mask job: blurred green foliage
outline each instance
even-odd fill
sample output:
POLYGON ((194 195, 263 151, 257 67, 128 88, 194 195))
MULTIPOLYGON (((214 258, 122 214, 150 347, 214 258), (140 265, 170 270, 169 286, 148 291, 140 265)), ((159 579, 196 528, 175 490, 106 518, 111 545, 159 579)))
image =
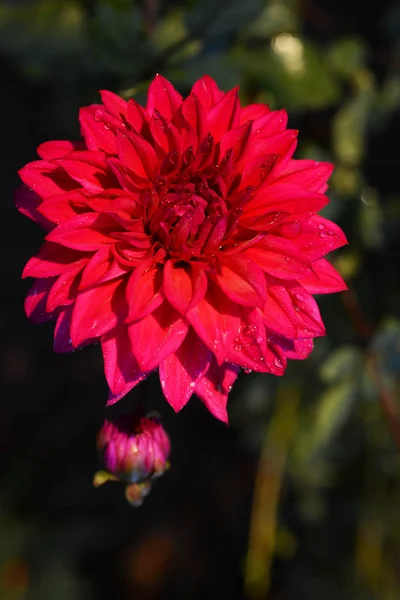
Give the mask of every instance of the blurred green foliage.
MULTIPOLYGON (((25 86, 51 86, 53 100, 54 138, 77 135, 76 113, 79 106, 96 100, 96 90, 105 87, 143 101, 149 79, 159 70, 185 94, 198 76, 209 73, 225 90, 239 84, 242 102, 266 102, 273 108, 287 107, 291 126, 300 127, 299 156, 332 161, 336 164, 326 215, 340 222, 351 244, 331 258, 348 282, 349 291, 334 298, 321 298, 321 308, 327 324, 328 337, 317 342, 315 352, 306 363, 291 365, 283 379, 255 375, 242 377, 231 399, 231 427, 237 431, 242 450, 256 457, 263 446, 251 519, 269 532, 268 543, 258 543, 256 534, 250 537, 245 593, 248 598, 306 598, 334 598, 357 600, 397 600, 400 596, 400 314, 400 282, 398 277, 400 209, 398 141, 389 136, 400 105, 399 41, 400 11, 396 4, 386 6, 379 23, 380 38, 368 39, 368 29, 335 26, 347 3, 340 3, 335 11, 329 3, 302 3, 297 0, 142 0, 70 0, 0 1, 0 55, 8 58, 25 86), (280 404, 297 393, 300 400, 285 429, 280 404), (294 587, 279 580, 281 570, 294 587)), ((1 554, 0 599, 23 598, 90 598, 88 582, 65 561, 49 563, 47 580, 12 586, 4 573, 8 562, 22 554, 33 524, 20 525, 5 515, 0 521, 1 554)), ((90 546, 89 537, 79 541, 90 546)))

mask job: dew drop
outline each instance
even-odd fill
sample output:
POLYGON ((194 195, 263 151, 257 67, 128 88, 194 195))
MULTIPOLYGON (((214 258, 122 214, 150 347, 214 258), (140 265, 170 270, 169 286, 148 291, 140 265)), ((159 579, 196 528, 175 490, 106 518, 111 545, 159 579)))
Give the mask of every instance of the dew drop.
POLYGON ((244 368, 243 370, 245 374, 251 374, 252 372, 252 370, 247 368, 244 368))
POLYGON ((322 231, 323 232, 319 232, 321 233, 319 234, 321 238, 325 238, 329 236, 328 235, 327 233, 322 231))
POLYGON ((319 227, 320 230, 323 230, 325 226, 321 223, 320 223, 318 227, 319 227))
POLYGON ((283 368, 283 365, 281 361, 279 360, 281 359, 275 358, 274 361, 274 365, 279 368, 283 368))
POLYGON ((263 340, 263 337, 262 336, 258 336, 256 339, 256 340, 258 344, 262 344, 263 340))

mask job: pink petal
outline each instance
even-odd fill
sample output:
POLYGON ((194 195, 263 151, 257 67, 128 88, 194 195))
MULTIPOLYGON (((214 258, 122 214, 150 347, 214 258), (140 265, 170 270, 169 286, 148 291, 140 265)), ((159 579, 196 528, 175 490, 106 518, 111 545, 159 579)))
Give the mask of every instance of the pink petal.
POLYGON ((332 173, 334 167, 332 164, 324 162, 318 162, 311 160, 306 160, 290 160, 286 168, 279 176, 286 183, 295 185, 312 191, 324 193, 326 190, 326 183, 332 173))
POLYGON ((100 93, 101 98, 106 110, 114 116, 122 120, 127 118, 127 107, 128 103, 123 99, 119 96, 110 91, 106 90, 101 90, 100 93))
POLYGON ((220 273, 215 278, 221 288, 224 292, 232 301, 244 306, 258 306, 262 307, 265 303, 267 296, 265 277, 263 272, 256 263, 244 256, 240 255, 233 255, 225 258, 221 266, 220 273))
POLYGON ((202 105, 207 109, 218 102, 225 94, 222 90, 219 89, 215 81, 210 77, 210 76, 206 75, 201 78, 195 82, 191 90, 191 93, 196 95, 202 105))
POLYGON ((81 258, 81 254, 75 251, 71 250, 50 242, 46 242, 41 248, 36 257, 32 257, 25 266, 22 276, 22 278, 30 277, 43 278, 59 275, 64 271, 67 265, 81 258))
POLYGON ((102 337, 101 341, 104 363, 105 375, 110 389, 110 393, 107 405, 111 405, 127 394, 130 390, 147 377, 148 373, 141 370, 132 351, 132 345, 124 325, 116 328, 112 333, 102 337))
POLYGON ((265 104, 251 104, 241 109, 240 120, 241 124, 258 119, 267 115, 271 112, 269 107, 265 104))
POLYGON ((42 202, 41 198, 24 184, 17 188, 14 199, 17 209, 23 214, 28 217, 42 227, 47 231, 51 230, 55 226, 37 210, 42 202))
POLYGON ((17 172, 24 183, 43 199, 77 188, 78 184, 61 168, 57 165, 46 161, 36 161, 28 164, 17 172))
POLYGON ((102 246, 89 261, 82 274, 80 285, 80 290, 118 278, 120 278, 126 274, 128 270, 125 268, 121 267, 115 259, 110 246, 102 246))
POLYGON ((238 87, 228 92, 214 105, 210 108, 207 115, 210 133, 215 141, 219 141, 228 130, 239 126, 240 104, 238 93, 238 87))
POLYGON ((57 140, 55 141, 50 141, 40 144, 37 150, 38 155, 45 161, 50 161, 53 159, 61 158, 71 151, 80 150, 85 150, 84 142, 73 142, 65 140, 57 140))
POLYGON ((195 307, 188 312, 186 317, 200 338, 205 344, 214 354, 219 364, 223 363, 237 336, 241 325, 240 311, 238 306, 227 298, 216 286, 209 282, 208 290, 204 299, 195 307))
POLYGON ((26 315, 36 324, 42 323, 52 319, 52 314, 47 312, 46 307, 47 298, 50 290, 56 279, 55 277, 36 280, 28 292, 24 305, 26 315))
POLYGON ((158 73, 149 86, 147 104, 146 109, 151 117, 156 110, 167 119, 171 120, 175 112, 178 110, 182 103, 183 99, 171 83, 158 73))
POLYGON ((162 273, 160 269, 152 267, 150 262, 146 261, 135 269, 129 279, 127 286, 126 294, 129 310, 128 315, 126 320, 128 323, 137 320, 142 319, 157 309, 164 302, 164 295, 162 291, 162 273))
POLYGON ((333 266, 325 259, 320 259, 312 264, 314 274, 300 279, 299 282, 310 294, 323 294, 343 291, 347 289, 347 285, 341 276, 333 266))
POLYGON ((196 393, 213 416, 227 424, 228 418, 226 407, 229 393, 237 377, 239 369, 235 365, 225 364, 219 367, 214 359, 206 374, 200 380, 196 387, 195 393, 196 393))
POLYGON ((129 335, 134 353, 140 366, 143 371, 149 371, 155 368, 172 353, 176 352, 182 343, 188 331, 188 326, 168 303, 164 302, 159 308, 139 321, 135 322, 128 327, 129 335))
MULTIPOLYGON (((95 213, 85 213, 72 218, 67 221, 62 223, 46 236, 46 240, 59 244, 68 248, 89 252, 98 250, 104 244, 111 243, 115 240, 95 228, 97 224, 107 222, 103 214, 99 220, 99 215, 95 213)), ((108 222, 113 222, 110 218, 108 222)))
POLYGON ((71 324, 71 335, 73 346, 79 346, 84 342, 101 336, 114 329, 124 316, 125 309, 125 282, 117 280, 104 284, 100 287, 84 291, 79 293, 75 301, 71 324))
POLYGON ((159 366, 159 374, 161 386, 164 394, 167 400, 176 412, 181 410, 186 404, 195 390, 197 383, 209 367, 211 358, 211 352, 201 341, 191 328, 184 341, 178 350, 174 353, 169 355, 159 366))
POLYGON ((207 288, 207 277, 203 269, 194 263, 189 263, 182 266, 175 264, 170 260, 164 265, 163 276, 164 292, 171 305, 179 312, 184 315, 195 306, 204 298, 207 288))
POLYGON ((252 199, 247 203, 242 217, 239 222, 243 226, 258 230, 263 227, 263 219, 266 214, 283 211, 283 212, 295 215, 301 215, 319 211, 328 203, 328 199, 324 195, 288 185, 282 185, 277 182, 268 186, 263 189, 259 188, 252 199))
POLYGON ((100 150, 109 155, 116 154, 116 142, 115 135, 111 129, 105 127, 103 123, 95 119, 95 114, 97 109, 102 109, 102 105, 93 105, 90 107, 80 109, 79 118, 82 135, 84 136, 86 144, 89 150, 100 150))
POLYGON ((65 267, 64 270, 52 287, 49 293, 46 307, 48 312, 53 312, 56 308, 70 304, 74 300, 77 290, 79 282, 78 276, 81 272, 87 263, 89 259, 81 259, 65 267))
POLYGON ((38 208, 39 213, 53 223, 58 224, 71 218, 83 212, 88 212, 87 199, 83 193, 82 189, 66 192, 49 197, 42 202, 38 208))
POLYGON ((71 342, 70 328, 73 306, 69 306, 62 310, 57 319, 54 332, 54 343, 53 348, 54 352, 59 353, 65 353, 73 351, 74 347, 71 342))

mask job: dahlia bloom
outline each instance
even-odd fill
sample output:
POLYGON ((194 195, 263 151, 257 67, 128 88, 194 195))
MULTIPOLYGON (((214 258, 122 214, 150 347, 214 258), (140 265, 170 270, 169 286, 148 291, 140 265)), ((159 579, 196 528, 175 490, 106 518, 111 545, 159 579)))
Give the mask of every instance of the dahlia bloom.
POLYGON ((24 303, 27 316, 38 322, 55 319, 54 351, 64 353, 94 342, 101 342, 111 404, 117 401, 157 368, 164 396, 176 411, 182 409, 194 392, 217 418, 227 421, 226 399, 240 369, 283 375, 288 359, 304 359, 312 350, 313 338, 326 334, 313 294, 336 292, 346 288, 342 278, 323 256, 347 242, 339 226, 317 214, 327 203, 327 181, 333 169, 331 164, 291 158, 296 146, 297 131, 286 129, 287 115, 284 110, 272 111, 263 103, 241 107, 237 89, 224 93, 208 75, 197 81, 185 100, 166 79, 159 75, 150 83, 146 108, 106 91, 100 92, 102 103, 80 109, 81 142, 50 141, 38 146, 39 159, 19 171, 23 182, 16 199, 19 210, 46 229, 45 243, 36 256, 28 261, 22 276, 37 278, 24 303))
POLYGON ((97 436, 97 448, 101 456, 106 471, 97 472, 94 478, 94 483, 96 487, 110 480, 119 480, 129 484, 126 488, 125 495, 129 502, 135 506, 139 506, 151 488, 151 480, 161 476, 169 467, 170 443, 169 438, 157 416, 149 415, 140 417, 129 415, 124 415, 113 422, 106 420, 97 436))

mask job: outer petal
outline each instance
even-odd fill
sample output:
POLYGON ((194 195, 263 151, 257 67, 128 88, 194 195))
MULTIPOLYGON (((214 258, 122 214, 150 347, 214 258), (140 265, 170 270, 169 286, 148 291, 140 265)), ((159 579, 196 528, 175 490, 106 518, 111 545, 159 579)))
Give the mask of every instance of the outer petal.
POLYGON ((160 382, 164 394, 166 398, 175 411, 181 410, 186 404, 195 390, 197 384, 209 367, 212 355, 210 350, 201 341, 191 328, 184 341, 178 350, 174 353, 170 355, 160 364, 159 371, 160 382))
POLYGON ((107 405, 113 404, 125 395, 140 382, 147 377, 148 373, 141 370, 132 351, 132 346, 125 326, 121 326, 116 328, 113 332, 102 337, 101 341, 104 363, 105 375, 110 389, 110 393, 107 405))
POLYGON ((254 262, 245 256, 237 255, 226 257, 221 267, 221 272, 216 277, 217 282, 226 295, 233 301, 241 305, 253 307, 258 306, 262 307, 265 303, 267 295, 265 276, 260 267, 254 262))
POLYGON ((150 116, 154 115, 154 111, 157 111, 167 119, 171 120, 174 114, 179 108, 183 101, 182 97, 168 80, 158 74, 151 83, 149 87, 147 104, 146 109, 150 116))
POLYGON ((76 299, 73 311, 71 325, 71 335, 73 346, 79 346, 84 342, 101 336, 114 329, 123 318, 126 313, 125 290, 125 281, 116 281, 108 282, 99 287, 79 293, 76 299))
POLYGON ((53 159, 61 158, 71 151, 80 150, 84 150, 85 146, 83 142, 73 142, 65 140, 58 140, 54 141, 50 141, 40 144, 37 150, 38 155, 45 161, 50 161, 53 159))
POLYGON ((46 161, 36 161, 28 164, 18 171, 19 175, 23 182, 43 199, 77 188, 79 185, 61 168, 57 165, 46 161))
POLYGON ((14 199, 17 209, 23 214, 28 217, 46 230, 49 231, 55 226, 37 210, 42 201, 40 196, 23 184, 17 188, 14 199))
POLYGON ((48 312, 53 312, 56 308, 70 304, 74 299, 76 295, 79 282, 79 275, 87 263, 87 259, 80 259, 67 266, 52 287, 49 293, 46 307, 48 312))
POLYGON ((74 347, 71 342, 70 328, 73 306, 69 306, 62 310, 61 311, 56 322, 54 333, 54 343, 53 348, 54 352, 59 353, 65 353, 73 351, 74 347))
POLYGON ((214 359, 206 374, 200 380, 196 388, 196 393, 200 398, 212 415, 225 423, 228 423, 228 417, 226 408, 228 396, 237 377, 240 368, 226 363, 219 367, 214 359))
POLYGON ((215 81, 209 76, 205 75, 194 83, 191 92, 196 95, 202 105, 207 109, 218 102, 225 94, 222 90, 219 89, 215 81))
POLYGON ((80 259, 82 255, 78 252, 50 242, 46 242, 39 251, 36 257, 32 257, 25 266, 22 276, 24 278, 28 277, 43 278, 56 276, 64 272, 66 266, 80 259))
POLYGON ((46 305, 48 294, 56 279, 54 276, 50 278, 36 280, 32 287, 30 289, 25 300, 24 306, 26 315, 35 323, 42 323, 52 319, 52 314, 47 312, 46 305))
POLYGON ((205 345, 212 350, 219 364, 222 364, 226 358, 228 352, 232 347, 240 329, 241 323, 240 311, 238 306, 222 294, 217 287, 209 282, 209 289, 206 296, 198 305, 188 312, 186 316, 189 322, 205 345))
POLYGON ((341 276, 333 266, 325 259, 321 259, 317 261, 312 264, 314 274, 301 279, 298 282, 311 294, 323 294, 343 291, 347 289, 347 285, 341 276))

